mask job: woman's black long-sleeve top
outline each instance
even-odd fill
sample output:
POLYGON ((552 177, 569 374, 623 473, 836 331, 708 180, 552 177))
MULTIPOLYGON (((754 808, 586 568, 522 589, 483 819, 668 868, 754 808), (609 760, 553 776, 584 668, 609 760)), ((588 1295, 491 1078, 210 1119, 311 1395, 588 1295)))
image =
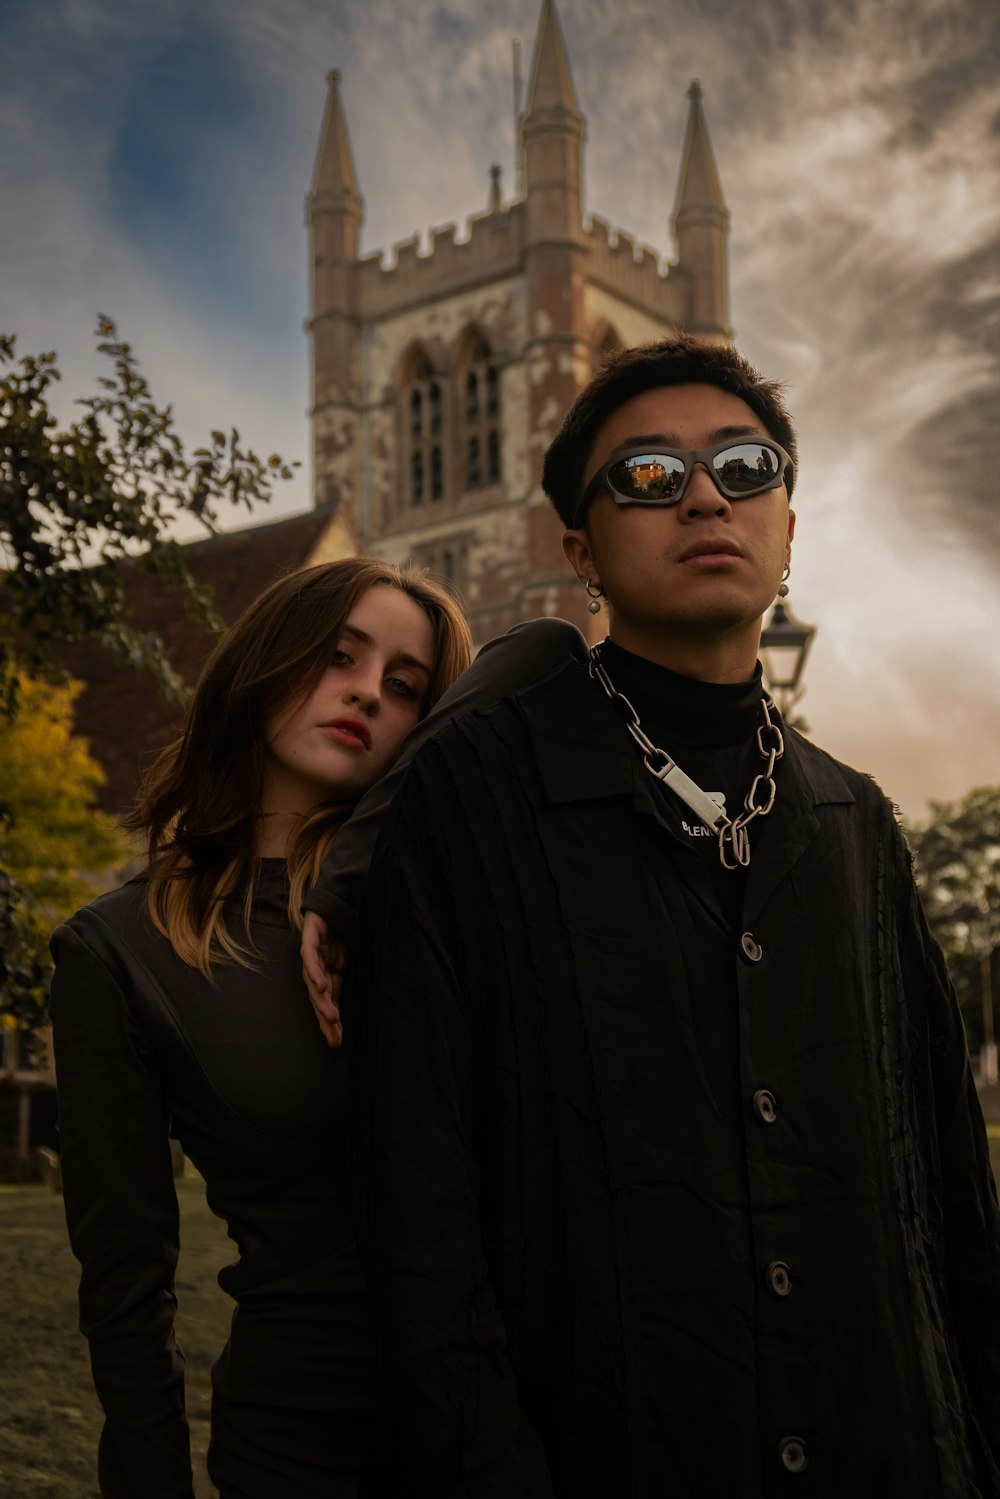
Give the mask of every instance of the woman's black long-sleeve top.
MULTIPOLYGON (((219 1275, 220 1285, 240 1303, 278 1282, 284 1294, 324 1297, 326 1286, 354 1283, 363 1299, 363 1277, 355 1246, 345 1170, 347 1090, 345 1055, 324 1046, 302 988, 297 936, 287 920, 288 887, 283 861, 264 860, 249 931, 256 951, 254 969, 220 964, 213 984, 181 961, 147 918, 141 878, 94 902, 57 930, 51 943, 56 963, 51 1002, 58 1083, 65 1206, 73 1249, 81 1263, 81 1329, 89 1339, 95 1384, 106 1415, 98 1460, 102 1493, 115 1499, 191 1499, 192 1483, 181 1355, 172 1336, 179 1222, 167 1137, 174 1134, 206 1180, 209 1205, 226 1221, 239 1258, 219 1275)), ((270 1370, 257 1371, 265 1391, 270 1370)), ((318 1391, 335 1405, 337 1392, 318 1391)))
MULTIPOLYGON (((293 1442, 314 1474, 336 1456, 316 1448, 342 1445, 345 1466, 358 1462, 369 1435, 370 1377, 363 1272, 354 1246, 346 1174, 347 1059, 351 1043, 333 1053, 323 1044, 301 983, 297 935, 289 928, 284 861, 266 859, 252 909, 251 935, 257 955, 254 969, 222 965, 212 985, 180 961, 144 915, 142 880, 101 898, 58 929, 52 943, 56 964, 51 1000, 59 1088, 64 1194, 72 1244, 82 1264, 81 1327, 90 1342, 95 1383, 107 1417, 98 1461, 102 1493, 114 1499, 190 1499, 192 1483, 183 1384, 183 1361, 172 1336, 179 1223, 166 1134, 173 1133, 206 1179, 209 1204, 228 1224, 240 1257, 218 1277, 224 1290, 274 1328, 273 1283, 295 1298, 298 1331, 274 1351, 298 1366, 251 1368, 267 1398, 315 1404, 321 1394, 309 1370, 328 1370, 327 1411, 303 1430, 279 1425, 276 1442, 293 1442), (308 1359, 302 1312, 309 1303, 308 1359)), ((574 627, 556 620, 529 623, 488 646, 410 737, 404 760, 442 723, 517 686, 529 670, 544 670, 586 647, 574 627)), ((340 834, 355 895, 363 884, 373 833, 403 771, 393 771, 371 790, 340 834)), ((238 1383, 229 1361, 219 1360, 215 1395, 238 1383)), ((276 1494, 301 1490, 302 1480, 276 1477, 276 1494)), ((237 1427, 254 1405, 233 1403, 237 1427)))

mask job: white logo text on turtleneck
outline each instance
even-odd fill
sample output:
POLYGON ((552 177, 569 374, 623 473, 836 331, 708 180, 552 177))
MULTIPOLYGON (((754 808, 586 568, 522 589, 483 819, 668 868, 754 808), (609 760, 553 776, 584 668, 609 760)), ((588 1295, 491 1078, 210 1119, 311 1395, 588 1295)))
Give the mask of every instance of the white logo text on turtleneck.
MULTIPOLYGON (((707 837, 714 838, 718 835, 702 823, 690 823, 683 818, 681 824, 683 829, 688 836, 694 838, 702 838, 707 837)), ((726 808, 726 800, 725 793, 720 791, 709 791, 705 793, 725 814, 726 808)))

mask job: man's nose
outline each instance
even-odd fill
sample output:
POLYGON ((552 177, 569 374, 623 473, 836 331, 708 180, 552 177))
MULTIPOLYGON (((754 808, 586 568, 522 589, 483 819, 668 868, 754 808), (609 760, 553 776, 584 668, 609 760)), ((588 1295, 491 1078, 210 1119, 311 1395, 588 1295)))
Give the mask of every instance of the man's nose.
POLYGON ((724 517, 731 513, 731 505, 728 499, 719 489, 705 464, 700 462, 694 465, 680 503, 681 519, 693 520, 712 515, 724 517))

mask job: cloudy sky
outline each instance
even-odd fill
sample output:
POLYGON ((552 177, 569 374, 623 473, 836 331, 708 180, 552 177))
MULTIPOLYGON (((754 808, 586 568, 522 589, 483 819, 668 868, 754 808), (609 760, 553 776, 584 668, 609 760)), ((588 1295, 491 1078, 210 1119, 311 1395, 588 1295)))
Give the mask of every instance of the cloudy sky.
MULTIPOLYGON (((585 206, 666 253, 689 79, 698 76, 731 218, 732 315, 738 343, 771 374, 784 379, 802 431, 791 605, 818 629, 803 707, 818 743, 873 774, 910 815, 1000 777, 1000 437, 1000 29, 986 0, 743 0, 560 0, 560 14, 588 132, 585 206)), ((492 160, 513 185, 511 41, 518 37, 529 61, 540 1, 533 0, 209 0, 0 0, 0 203, 0 329, 17 333, 21 351, 60 350, 66 396, 89 392, 96 372, 91 333, 97 311, 109 313, 135 347, 160 400, 173 400, 186 435, 234 422, 259 449, 305 460, 301 478, 280 492, 271 513, 305 508, 308 498, 305 192, 309 184, 329 67, 339 68, 365 210, 364 249, 373 250, 484 208, 492 160)))

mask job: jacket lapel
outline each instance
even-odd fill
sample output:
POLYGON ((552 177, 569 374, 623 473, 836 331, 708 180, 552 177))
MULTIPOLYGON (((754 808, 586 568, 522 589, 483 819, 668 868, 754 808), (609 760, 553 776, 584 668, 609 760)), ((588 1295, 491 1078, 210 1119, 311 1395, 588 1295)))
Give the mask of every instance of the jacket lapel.
POLYGON ((662 811, 663 791, 658 788, 644 766, 640 752, 604 693, 592 683, 581 664, 568 660, 541 682, 523 690, 517 696, 530 728, 538 768, 548 802, 556 804, 580 803, 615 797, 628 797, 634 811, 657 822, 677 854, 675 865, 678 874, 724 927, 725 919, 701 851, 690 848, 673 829, 662 811))
POLYGON ((634 794, 633 747, 621 721, 605 697, 591 683, 583 666, 567 660, 540 682, 522 690, 517 696, 530 730, 538 769, 548 802, 559 805, 634 794))
MULTIPOLYGON (((556 805, 626 796, 637 813, 655 819, 677 849, 676 870, 718 919, 725 923, 715 890, 701 857, 681 842, 659 809, 659 793, 644 768, 640 754, 607 698, 592 685, 583 666, 567 660, 540 682, 522 690, 517 697, 530 729, 538 769, 548 801, 556 805)), ((771 814, 751 826, 751 856, 744 903, 744 921, 749 925, 757 917, 817 836, 822 825, 817 810, 825 805, 848 804, 856 800, 836 762, 786 727, 785 753, 776 770, 777 796, 771 814)))
POLYGON ((820 832, 822 821, 816 810, 825 805, 852 803, 855 798, 836 763, 786 726, 784 731, 785 753, 775 770, 777 792, 774 806, 767 818, 750 827, 751 854, 744 905, 744 920, 750 926, 820 832))

